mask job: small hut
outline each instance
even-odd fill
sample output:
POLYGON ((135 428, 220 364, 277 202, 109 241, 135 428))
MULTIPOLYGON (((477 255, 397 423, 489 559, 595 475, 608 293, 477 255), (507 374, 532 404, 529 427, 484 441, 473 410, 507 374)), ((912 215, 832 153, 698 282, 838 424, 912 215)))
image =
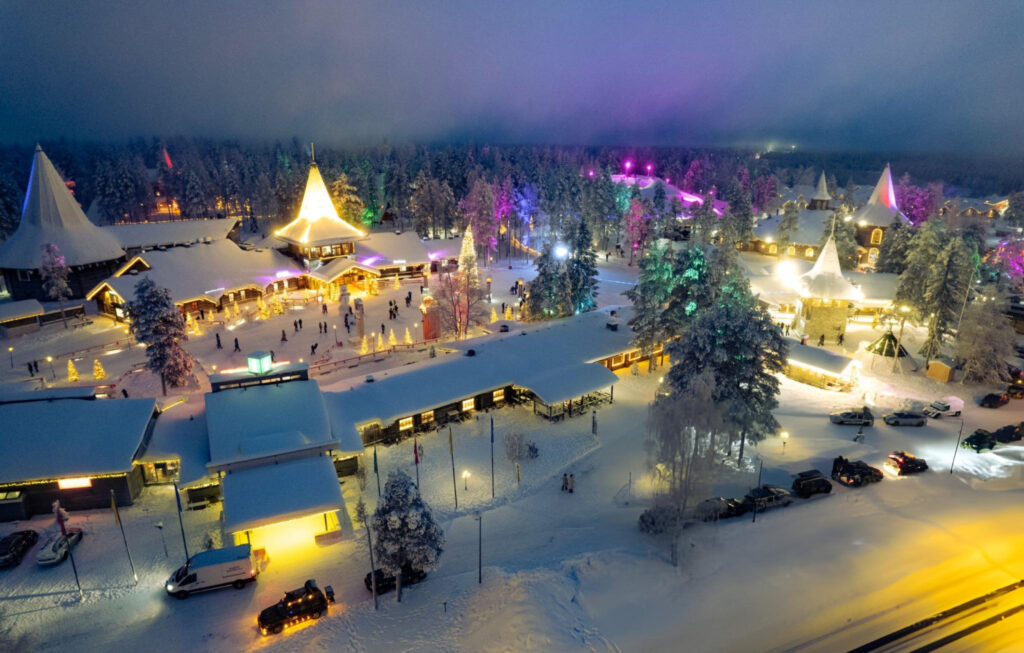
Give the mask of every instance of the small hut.
POLYGON ((909 357, 907 350, 897 339, 895 335, 890 330, 871 343, 866 348, 867 351, 879 356, 886 357, 909 357))

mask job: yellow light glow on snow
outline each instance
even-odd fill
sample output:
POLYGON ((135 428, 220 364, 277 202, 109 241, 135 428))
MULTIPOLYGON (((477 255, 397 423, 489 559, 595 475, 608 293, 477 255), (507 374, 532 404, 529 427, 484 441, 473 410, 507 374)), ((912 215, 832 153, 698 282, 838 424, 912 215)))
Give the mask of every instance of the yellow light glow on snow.
POLYGON ((775 268, 775 276, 789 286, 795 286, 799 276, 799 269, 795 262, 788 259, 784 259, 777 264, 775 268))
POLYGON ((61 479, 57 480, 59 489, 65 489, 86 488, 91 487, 91 479, 87 477, 61 479))
MULTIPOLYGON (((279 522, 254 529, 249 532, 249 540, 254 548, 264 548, 276 563, 292 554, 298 558, 306 555, 300 549, 316 546, 314 536, 325 532, 325 513, 321 513, 279 522)), ((326 516, 329 529, 334 530, 338 529, 338 520, 335 512, 328 512, 326 516)), ((233 533, 235 544, 245 544, 247 540, 245 531, 233 533)))

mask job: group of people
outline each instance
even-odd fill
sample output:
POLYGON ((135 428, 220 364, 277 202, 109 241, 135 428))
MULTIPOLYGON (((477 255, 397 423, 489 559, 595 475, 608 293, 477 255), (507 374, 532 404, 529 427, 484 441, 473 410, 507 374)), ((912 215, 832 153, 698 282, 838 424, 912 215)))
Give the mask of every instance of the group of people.
MULTIPOLYGON (((389 300, 388 319, 390 320, 394 320, 398 318, 398 310, 399 308, 397 302, 393 300, 389 300)), ((406 302, 408 307, 409 301, 412 299, 407 296, 406 302)))
POLYGON ((562 484, 561 491, 563 492, 574 493, 574 474, 563 474, 562 479, 562 484))

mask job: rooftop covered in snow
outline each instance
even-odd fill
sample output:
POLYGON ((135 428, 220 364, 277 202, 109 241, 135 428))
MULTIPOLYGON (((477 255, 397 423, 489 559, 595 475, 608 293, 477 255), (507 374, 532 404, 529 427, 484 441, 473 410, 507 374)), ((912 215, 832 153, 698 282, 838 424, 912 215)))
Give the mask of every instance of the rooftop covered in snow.
POLYGON ((823 247, 812 269, 798 278, 798 289, 802 297, 829 300, 852 300, 861 298, 861 292, 843 275, 834 238, 830 236, 823 247))
POLYGON ((843 376, 851 366, 858 366, 859 362, 852 358, 832 352, 826 349, 810 345, 802 345, 799 340, 786 337, 789 352, 787 359, 789 363, 797 365, 834 376, 843 376))
POLYGON ((298 216, 291 222, 275 232, 275 236, 284 242, 300 247, 313 247, 355 240, 365 235, 362 231, 339 217, 315 161, 311 166, 298 216))
POLYGON ((898 209, 895 196, 890 167, 887 163, 867 203, 853 214, 853 222, 859 226, 889 227, 895 219, 909 224, 909 220, 898 209))
POLYGON ((151 398, 104 400, 59 399, 0 405, 0 483, 5 483, 122 473, 131 471, 136 454, 145 447, 150 423, 155 411, 155 400, 151 398))
POLYGON ((40 316, 45 312, 42 304, 37 299, 26 299, 24 300, 0 303, 0 324, 7 322, 33 317, 40 316))
POLYGON ((100 228, 113 236, 124 249, 136 249, 164 247, 193 243, 205 240, 220 240, 225 239, 237 223, 237 219, 197 219, 193 220, 162 221, 112 225, 100 228))
POLYGON ((139 458, 139 462, 160 462, 178 458, 180 462, 180 483, 183 488, 204 481, 210 476, 207 467, 210 459, 209 442, 202 402, 189 402, 169 409, 160 413, 154 425, 153 434, 144 454, 139 458))

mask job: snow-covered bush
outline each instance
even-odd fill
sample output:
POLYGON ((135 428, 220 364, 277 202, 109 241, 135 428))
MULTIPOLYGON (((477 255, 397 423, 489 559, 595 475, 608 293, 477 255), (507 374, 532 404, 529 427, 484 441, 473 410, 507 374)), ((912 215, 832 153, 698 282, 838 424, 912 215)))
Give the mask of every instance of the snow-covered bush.
POLYGON ((666 533, 678 527, 681 521, 681 517, 679 512, 675 507, 667 505, 657 505, 644 511, 640 516, 638 520, 638 528, 643 533, 653 535, 658 535, 666 533))
POLYGON ((538 458, 539 453, 534 441, 527 441, 521 432, 510 432, 505 434, 504 441, 506 455, 509 460, 515 462, 538 458))

